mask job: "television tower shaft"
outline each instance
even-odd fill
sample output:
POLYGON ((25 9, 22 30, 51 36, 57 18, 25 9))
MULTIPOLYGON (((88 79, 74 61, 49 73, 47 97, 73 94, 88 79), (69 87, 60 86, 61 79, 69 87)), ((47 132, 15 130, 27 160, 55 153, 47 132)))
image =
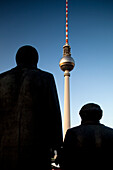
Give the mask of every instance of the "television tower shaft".
POLYGON ((74 59, 71 56, 71 48, 68 43, 68 0, 66 0, 66 42, 64 46, 63 47, 63 56, 59 63, 59 65, 62 71, 64 71, 65 82, 64 93, 64 132, 63 134, 65 138, 66 131, 70 128, 71 125, 70 124, 70 90, 69 83, 70 71, 73 70, 73 69, 75 65, 74 59))

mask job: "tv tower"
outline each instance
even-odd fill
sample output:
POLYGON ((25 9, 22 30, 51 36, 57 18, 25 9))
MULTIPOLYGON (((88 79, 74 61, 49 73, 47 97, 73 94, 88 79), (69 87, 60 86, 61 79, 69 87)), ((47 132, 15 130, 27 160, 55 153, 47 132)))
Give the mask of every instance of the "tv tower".
POLYGON ((68 0, 66 0, 66 42, 64 46, 63 47, 63 56, 59 63, 59 65, 62 71, 64 71, 65 82, 64 93, 64 134, 63 134, 65 138, 65 134, 68 128, 69 130, 70 126, 70 90, 69 83, 70 71, 73 70, 73 69, 75 65, 74 59, 71 56, 71 47, 69 46, 68 39, 68 0))

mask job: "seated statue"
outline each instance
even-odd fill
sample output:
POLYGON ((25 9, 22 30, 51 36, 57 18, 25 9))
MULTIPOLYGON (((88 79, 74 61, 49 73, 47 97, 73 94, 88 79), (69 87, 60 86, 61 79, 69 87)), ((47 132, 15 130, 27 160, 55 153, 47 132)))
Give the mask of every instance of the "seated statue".
POLYGON ((113 129, 110 128, 100 123, 100 119, 102 118, 102 110, 99 105, 93 103, 89 103, 89 104, 84 105, 81 109, 79 113, 82 121, 81 120, 81 125, 75 127, 68 130, 65 137, 63 151, 63 169, 68 170, 73 170, 78 168, 79 170, 88 169, 86 170, 96 169, 100 169, 104 168, 106 169, 110 169, 112 165, 113 143, 113 129))

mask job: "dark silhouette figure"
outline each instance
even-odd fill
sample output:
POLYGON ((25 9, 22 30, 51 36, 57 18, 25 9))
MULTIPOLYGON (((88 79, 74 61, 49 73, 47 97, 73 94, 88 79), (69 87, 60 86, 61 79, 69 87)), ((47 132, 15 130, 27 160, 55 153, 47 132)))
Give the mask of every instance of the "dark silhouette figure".
POLYGON ((59 150, 62 144, 62 130, 61 115, 57 93, 54 78, 52 74, 43 71, 37 68, 38 56, 36 49, 31 46, 22 46, 18 51, 16 55, 16 59, 17 65, 16 67, 4 73, 0 74, 0 169, 3 170, 3 169, 7 170, 12 169, 16 170, 27 169, 38 169, 38 167, 42 169, 50 170, 50 164, 51 154, 50 150, 59 150))
POLYGON ((113 144, 113 130, 110 128, 105 126, 99 122, 102 116, 102 111, 99 105, 91 103, 84 105, 81 109, 79 114, 80 114, 82 120, 81 125, 70 129, 67 131, 64 142, 63 159, 63 168, 67 170, 82 169, 98 169, 107 168, 107 169, 111 168, 112 164, 113 144))

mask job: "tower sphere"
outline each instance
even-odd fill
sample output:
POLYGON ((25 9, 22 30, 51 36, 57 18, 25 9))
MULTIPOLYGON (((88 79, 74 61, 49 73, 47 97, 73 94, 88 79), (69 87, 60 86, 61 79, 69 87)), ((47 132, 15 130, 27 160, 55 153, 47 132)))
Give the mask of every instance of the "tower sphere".
POLYGON ((74 59, 71 57, 71 47, 67 44, 68 45, 64 45, 63 48, 63 56, 59 63, 59 65, 62 71, 68 70, 69 71, 73 70, 73 69, 75 65, 74 59))
POLYGON ((75 65, 74 59, 70 56, 66 56, 62 57, 62 58, 59 63, 59 65, 62 71, 68 70, 69 71, 73 70, 73 69, 75 65))

